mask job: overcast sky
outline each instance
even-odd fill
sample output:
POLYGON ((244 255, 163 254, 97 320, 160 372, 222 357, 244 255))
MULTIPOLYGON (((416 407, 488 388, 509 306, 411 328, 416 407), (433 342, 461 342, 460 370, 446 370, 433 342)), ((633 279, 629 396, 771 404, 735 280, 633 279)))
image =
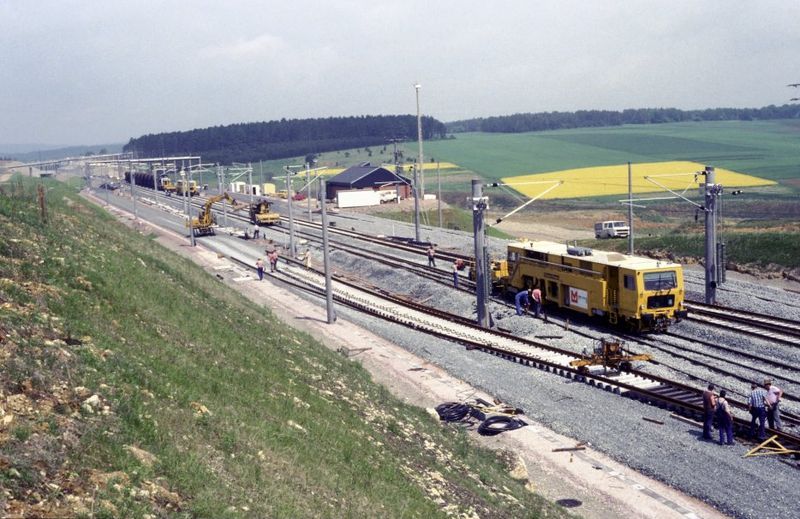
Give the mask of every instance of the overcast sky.
POLYGON ((676 0, 504 0, 495 1, 449 0, 251 1, 245 0, 137 1, 0 0, 0 118, 0 143, 94 144, 121 142, 143 134, 264 120, 371 114, 416 114, 414 82, 421 83, 421 111, 443 121, 524 112, 651 107, 701 108, 726 106, 749 107, 783 104, 800 92, 785 85, 800 82, 800 1, 676 0))

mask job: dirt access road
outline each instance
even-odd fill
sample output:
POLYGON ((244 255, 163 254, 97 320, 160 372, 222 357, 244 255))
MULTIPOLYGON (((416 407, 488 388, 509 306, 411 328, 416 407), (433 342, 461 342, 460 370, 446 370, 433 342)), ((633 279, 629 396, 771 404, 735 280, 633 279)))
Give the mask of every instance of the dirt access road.
MULTIPOLYGON (((570 452, 552 452, 555 448, 575 446, 577 440, 557 434, 527 417, 522 417, 530 426, 493 437, 474 436, 474 440, 488 447, 518 453, 527 470, 530 488, 551 500, 579 506, 571 509, 585 517, 608 519, 623 517, 656 518, 726 518, 712 507, 619 464, 589 447, 582 451, 570 452)), ((253 272, 247 281, 234 281, 239 275, 224 275, 224 282, 257 304, 267 307, 286 324, 309 333, 327 347, 335 351, 348 351, 356 341, 360 351, 350 358, 362 364, 372 375, 373 379, 386 387, 398 398, 430 410, 442 402, 478 398, 492 401, 493 397, 451 376, 442 369, 411 354, 402 348, 342 318, 332 325, 327 324, 325 308, 312 305, 265 277, 265 282, 258 282, 253 272)), ((123 222, 144 232, 158 234, 157 241, 167 248, 190 259, 213 275, 235 267, 230 261, 199 245, 193 248, 188 246, 186 237, 143 222, 134 222, 131 214, 111 208, 112 212, 123 222)), ((87 194, 89 198, 102 207, 102 201, 87 194)), ((253 262, 261 251, 253 250, 253 262)))

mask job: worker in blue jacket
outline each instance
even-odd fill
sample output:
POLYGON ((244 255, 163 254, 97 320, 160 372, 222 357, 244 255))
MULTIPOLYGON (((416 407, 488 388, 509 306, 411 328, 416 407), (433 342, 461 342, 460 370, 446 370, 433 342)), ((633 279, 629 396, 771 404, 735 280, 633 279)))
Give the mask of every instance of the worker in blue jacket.
POLYGON ((530 298, 528 290, 521 290, 515 295, 515 300, 516 314, 519 316, 523 315, 527 310, 530 304, 530 298))

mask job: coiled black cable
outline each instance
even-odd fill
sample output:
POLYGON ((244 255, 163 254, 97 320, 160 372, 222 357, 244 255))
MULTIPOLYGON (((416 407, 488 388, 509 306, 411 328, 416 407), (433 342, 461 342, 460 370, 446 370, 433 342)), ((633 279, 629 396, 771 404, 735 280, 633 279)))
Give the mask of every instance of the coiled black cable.
POLYGON ((507 431, 515 430, 527 425, 527 423, 519 419, 507 416, 492 416, 483 421, 478 428, 478 433, 485 436, 493 436, 501 433, 507 431))
POLYGON ((441 420, 447 422, 455 422, 463 420, 465 417, 471 413, 472 407, 464 403, 448 402, 439 405, 435 408, 441 420))

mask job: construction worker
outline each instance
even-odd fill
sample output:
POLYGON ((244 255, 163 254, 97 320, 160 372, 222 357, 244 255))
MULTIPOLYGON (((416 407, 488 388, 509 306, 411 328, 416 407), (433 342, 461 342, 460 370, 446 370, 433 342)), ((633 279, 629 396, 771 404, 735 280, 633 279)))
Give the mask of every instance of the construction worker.
POLYGON ((748 398, 748 405, 751 416, 751 421, 749 434, 751 438, 756 438, 761 441, 766 440, 765 424, 767 416, 767 408, 768 406, 766 389, 759 387, 754 383, 751 386, 751 392, 748 398), (756 422, 758 422, 758 432, 756 437, 756 422))
POLYGON ((256 265, 259 281, 263 281, 264 268, 264 264, 261 258, 258 258, 255 265, 256 265))
POLYGON ((270 264, 270 272, 275 272, 278 270, 277 266, 278 258, 278 254, 277 249, 273 249, 273 250, 269 252, 268 257, 270 264))
POLYGON ((712 384, 709 384, 703 394, 704 422, 702 438, 706 440, 712 440, 711 432, 713 424, 713 420, 717 402, 717 397, 714 391, 716 387, 712 384))
POLYGON ((435 258, 435 248, 433 244, 430 244, 427 250, 428 266, 431 267, 436 267, 435 258))
POLYGON ((780 402, 783 395, 783 391, 772 383, 772 379, 765 379, 763 385, 767 392, 767 396, 766 399, 768 407, 767 414, 767 420, 770 428, 778 430, 782 430, 782 423, 780 417, 780 402))
POLYGON ((717 399, 716 410, 719 432, 719 444, 734 445, 733 434, 733 418, 730 406, 726 399, 726 390, 721 390, 717 399))
POLYGON ((454 288, 457 289, 459 288, 459 269, 461 260, 457 259, 456 259, 453 264, 452 270, 453 276, 453 280, 454 288))
POLYGON ((542 294, 540 289, 536 285, 536 288, 533 288, 530 295, 531 299, 534 309, 534 317, 538 318, 542 309, 542 294))
POLYGON ((255 224, 253 228, 253 239, 258 239, 259 237, 260 230, 257 224, 255 224))
POLYGON ((516 294, 515 299, 516 315, 521 316, 527 311, 530 304, 530 299, 529 294, 527 290, 521 290, 516 294))

